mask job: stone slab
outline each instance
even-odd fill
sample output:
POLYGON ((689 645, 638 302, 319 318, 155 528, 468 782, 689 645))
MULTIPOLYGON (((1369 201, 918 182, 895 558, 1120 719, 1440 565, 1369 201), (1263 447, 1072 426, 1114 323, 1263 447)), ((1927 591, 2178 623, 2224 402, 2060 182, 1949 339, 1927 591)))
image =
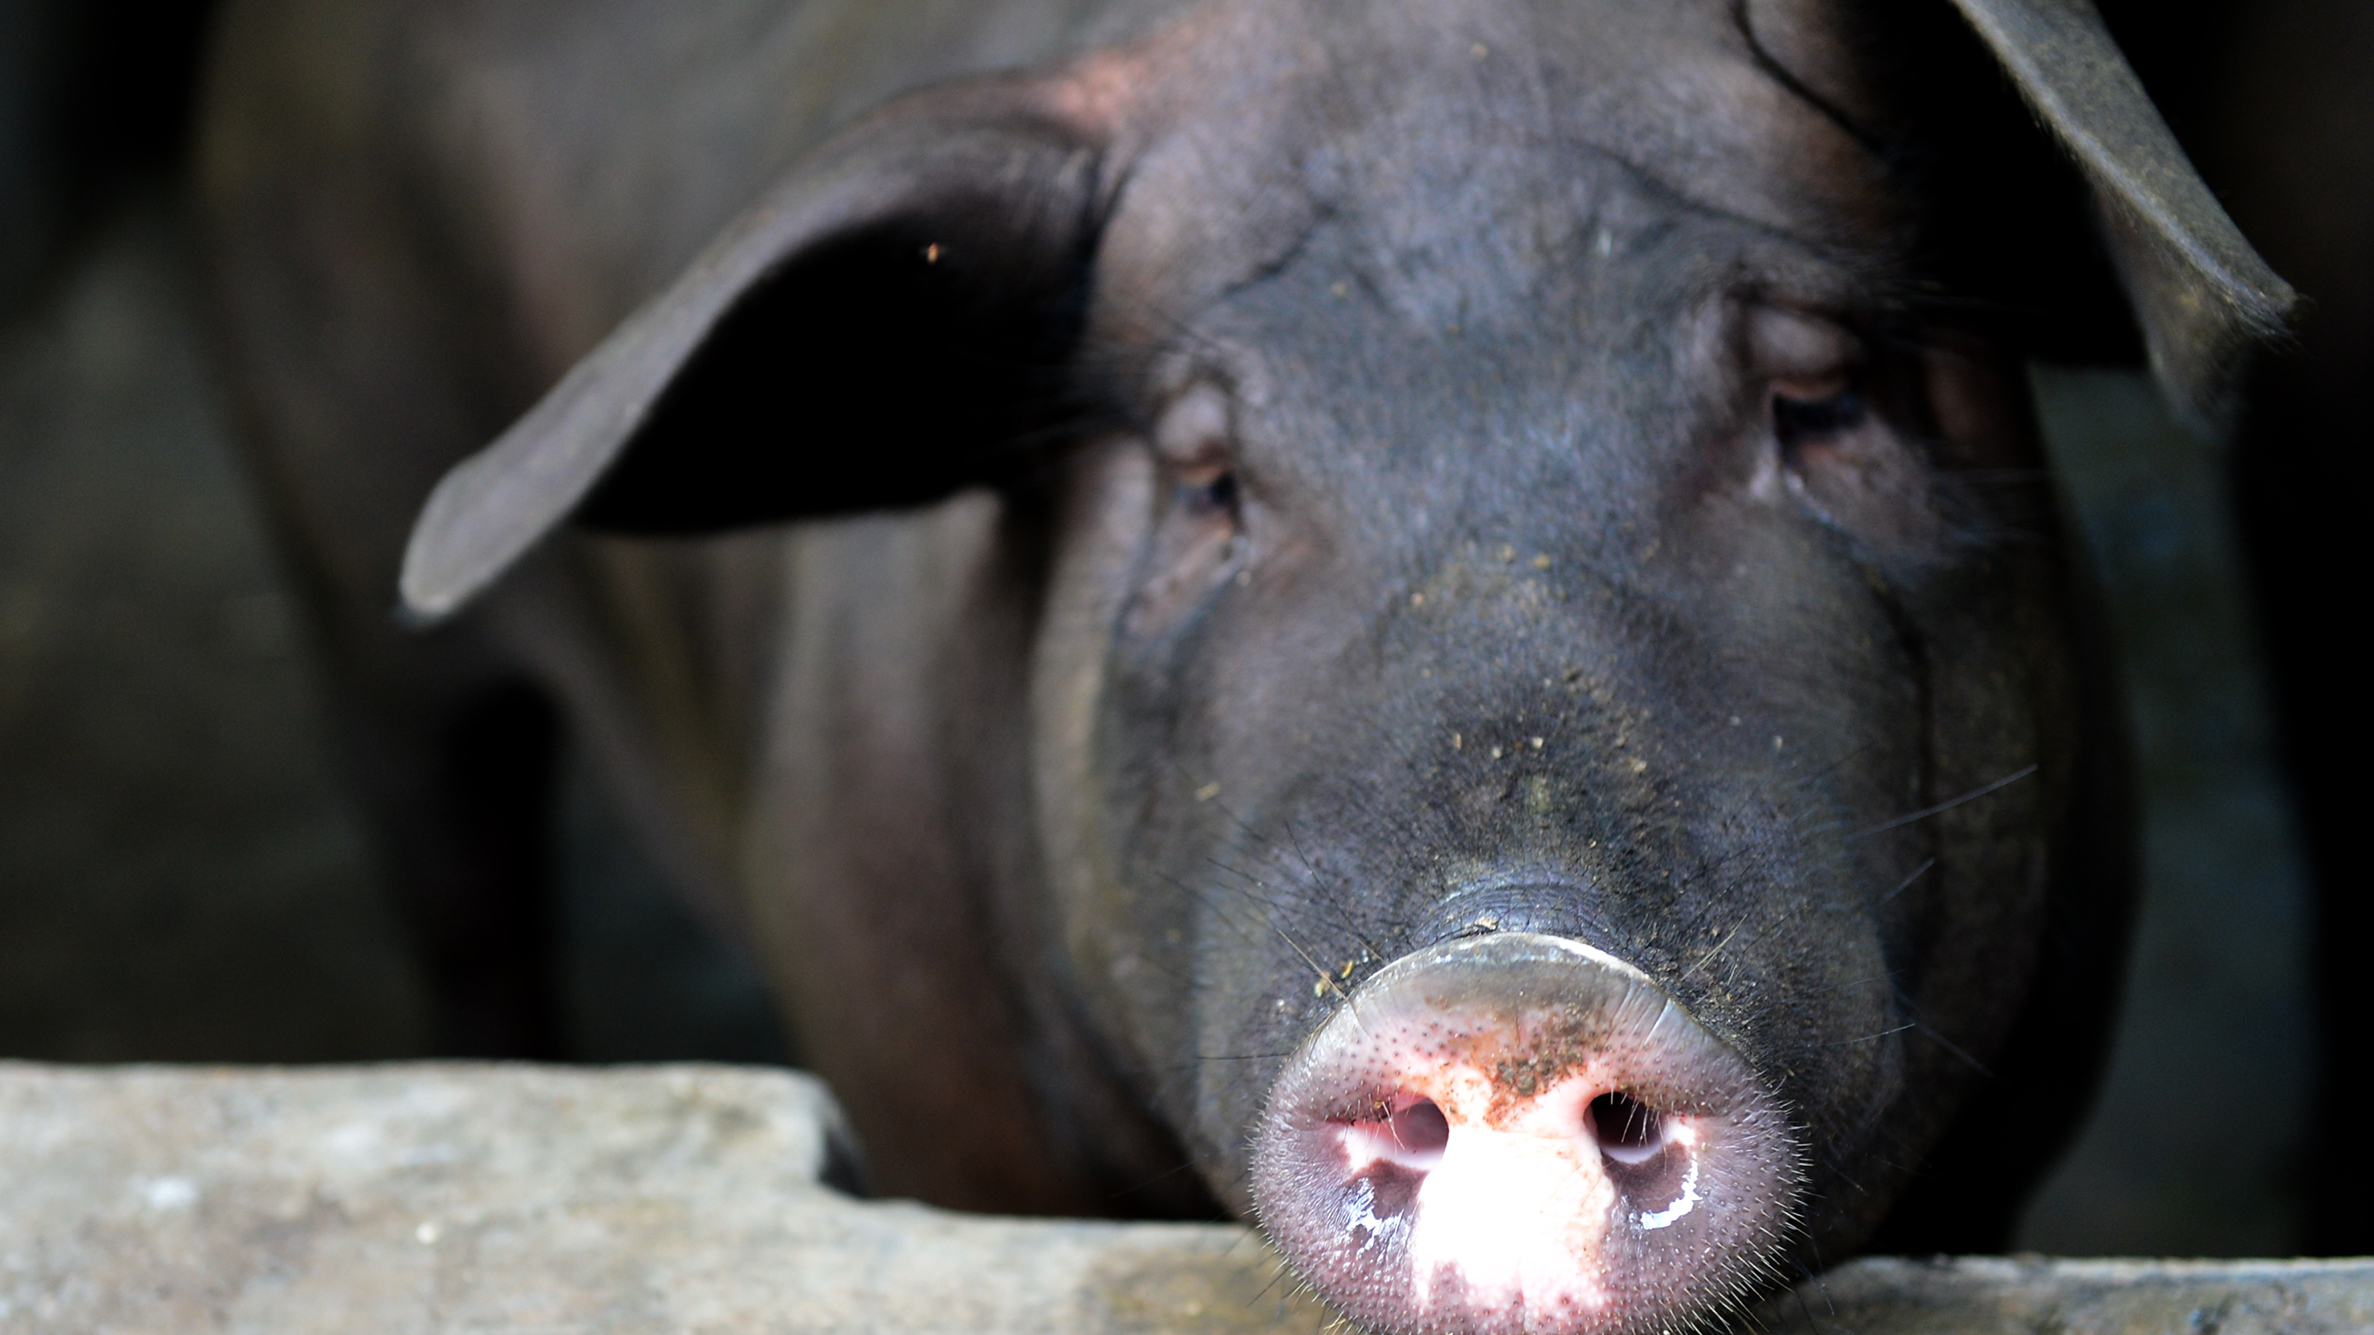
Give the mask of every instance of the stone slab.
POLYGON ((2023 1256, 1938 1259, 1866 1258, 1840 1268, 1767 1305, 1761 1325, 1769 1335, 2157 1335, 2361 1335, 2374 1331, 2374 1260, 2284 1261, 2069 1260, 2023 1256))
MULTIPOLYGON (((411 1332, 754 1335, 980 1333, 1322 1332, 1336 1323, 1281 1276, 1276 1255, 1244 1227, 999 1219, 854 1198, 826 1185, 849 1158, 839 1114, 820 1084, 791 1072, 706 1066, 588 1069, 448 1064, 302 1069, 76 1068, 0 1063, 0 1335, 411 1332)), ((1859 1261, 1779 1300, 1761 1316, 1764 1328, 1881 1335, 2054 1332, 2058 1335, 2310 1335, 2374 1329, 2374 1264, 2057 1262, 2017 1260, 1859 1261)))

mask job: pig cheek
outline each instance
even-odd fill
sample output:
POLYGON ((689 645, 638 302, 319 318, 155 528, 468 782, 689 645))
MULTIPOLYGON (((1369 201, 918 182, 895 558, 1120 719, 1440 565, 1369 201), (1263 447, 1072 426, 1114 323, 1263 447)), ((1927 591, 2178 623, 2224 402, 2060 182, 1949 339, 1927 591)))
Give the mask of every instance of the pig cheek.
POLYGON ((1055 920, 1049 927, 1062 943, 1088 1014, 1111 1018, 1107 1037, 1139 1055, 1160 1051, 1164 1032, 1150 1017, 1161 1010, 1159 968, 1144 956, 1130 924, 1149 921, 1117 866, 1107 818, 1112 809, 1104 716, 1113 670, 1112 659, 1133 576, 1152 533, 1157 476, 1150 455, 1137 441, 1113 440, 1077 454, 1057 520, 1058 540, 1032 667, 1033 778, 1041 842, 1055 920))
POLYGON ((1876 427, 1846 433, 1834 442, 1804 448, 1787 475, 1787 484, 1827 521, 1869 545, 1875 554, 1890 565, 1917 565, 1936 558, 1945 546, 1944 524, 1936 508, 1933 483, 1925 467, 1885 429, 1876 427))
POLYGON ((2043 467, 2042 449, 2027 391, 1993 351, 1974 339, 1943 333, 1933 336, 1922 362, 1923 384, 1936 421, 1937 431, 1959 467, 1995 470, 2034 470, 2043 467))

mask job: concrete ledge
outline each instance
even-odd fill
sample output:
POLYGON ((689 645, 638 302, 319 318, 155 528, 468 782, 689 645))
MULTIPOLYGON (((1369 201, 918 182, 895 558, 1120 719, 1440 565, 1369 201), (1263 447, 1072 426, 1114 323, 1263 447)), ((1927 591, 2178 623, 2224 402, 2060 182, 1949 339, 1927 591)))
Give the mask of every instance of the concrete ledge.
MULTIPOLYGON (((1029 1221, 953 1215, 903 1203, 856 1201, 821 1184, 835 1159, 840 1115, 817 1083, 795 1074, 704 1066, 608 1070, 440 1065, 301 1070, 75 1069, 0 1063, 0 1332, 197 1333, 654 1332, 1322 1332, 1333 1320, 1279 1279, 1276 1256, 1244 1228, 1029 1221)), ((2299 1335, 2374 1329, 2374 1263, 1871 1262, 1838 1270, 1766 1310, 1767 1329, 1852 1332, 2299 1335)))
POLYGON ((1864 1335, 2342 1335, 2374 1331, 2374 1261, 2257 1261, 2058 1260, 2030 1257, 1917 1260, 1872 1257, 1851 1263, 1767 1305, 1764 1323, 1766 1331, 1864 1335))

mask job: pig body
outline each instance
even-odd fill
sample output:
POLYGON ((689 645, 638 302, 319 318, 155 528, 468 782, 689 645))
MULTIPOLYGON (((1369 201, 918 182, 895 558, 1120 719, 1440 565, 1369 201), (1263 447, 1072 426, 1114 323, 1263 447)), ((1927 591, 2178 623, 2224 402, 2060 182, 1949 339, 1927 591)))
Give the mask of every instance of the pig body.
MULTIPOLYGON (((1366 1325, 1389 1330, 1649 1330, 1686 1322, 1874 1238, 1911 1247, 1988 1246, 2083 1104, 2118 972, 2128 878, 2115 723, 2061 547, 2017 359, 2098 314, 2107 283, 2017 259, 2022 246, 2086 254, 2075 189, 1956 14, 1808 4, 744 3, 301 5, 249 0, 228 17, 203 147, 211 223, 266 484, 319 611, 348 703, 348 743, 460 1047, 531 1052, 550 1044, 537 783, 562 725, 597 758, 689 893, 767 962, 801 1051, 848 1104, 883 1190, 976 1209, 1262 1216, 1301 1274, 1366 1325), (386 615, 399 575, 416 622, 386 615)), ((2204 400, 2239 334, 2154 293, 2198 284, 2138 206, 2112 245, 2155 358, 2204 400)))

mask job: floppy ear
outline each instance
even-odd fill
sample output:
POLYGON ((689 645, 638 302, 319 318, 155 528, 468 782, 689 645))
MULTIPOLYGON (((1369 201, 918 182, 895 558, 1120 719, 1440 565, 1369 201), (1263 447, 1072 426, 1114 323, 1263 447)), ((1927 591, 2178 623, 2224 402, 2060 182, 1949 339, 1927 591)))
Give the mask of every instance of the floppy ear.
POLYGON ((830 142, 727 230, 674 285, 632 315, 496 442, 446 474, 414 528, 402 570, 402 598, 412 613, 433 619, 462 605, 565 519, 626 531, 700 531, 768 520, 925 502, 1017 470, 1028 458, 1019 443, 1061 407, 1060 363, 1080 332, 1096 229, 1101 145, 1037 84, 1004 78, 956 85, 907 99, 830 142))
POLYGON ((2073 156, 2090 184, 2116 266, 2141 328, 2154 372, 2178 407, 2212 423, 2225 417, 2248 355, 2255 346, 2282 333, 2298 298, 2254 251, 2196 173, 2106 29, 2091 0, 1953 0, 2009 73, 2027 103, 2073 156))

